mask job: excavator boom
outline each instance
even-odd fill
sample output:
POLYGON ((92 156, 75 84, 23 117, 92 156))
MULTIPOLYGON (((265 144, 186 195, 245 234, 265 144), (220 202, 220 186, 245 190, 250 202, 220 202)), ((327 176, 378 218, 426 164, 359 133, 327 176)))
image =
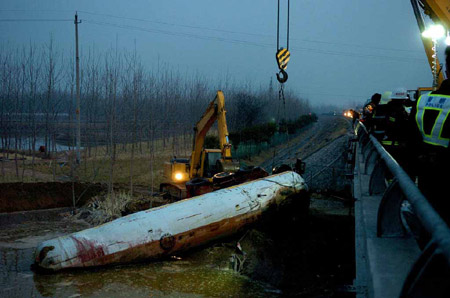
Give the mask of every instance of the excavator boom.
POLYGON ((200 120, 196 125, 194 129, 195 131, 193 150, 191 158, 190 173, 190 177, 203 177, 202 168, 202 160, 201 162, 203 148, 206 134, 217 119, 220 146, 222 158, 225 160, 231 160, 231 145, 228 138, 228 130, 226 120, 225 102, 223 92, 218 90, 215 99, 211 102, 200 120))

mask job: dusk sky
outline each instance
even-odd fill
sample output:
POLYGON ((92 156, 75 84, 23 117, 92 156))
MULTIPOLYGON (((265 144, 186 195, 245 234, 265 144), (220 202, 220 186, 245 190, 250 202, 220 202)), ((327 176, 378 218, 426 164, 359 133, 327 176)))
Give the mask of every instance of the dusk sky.
MULTIPOLYGON (((273 0, 184 1, 180 0, 151 1, 85 0, 74 1, 26 0, 2 1, 0 19, 18 20, 23 19, 72 20, 76 10, 82 22, 79 26, 82 55, 92 46, 100 52, 115 46, 117 35, 119 48, 132 51, 135 47, 148 69, 156 66, 158 59, 183 73, 199 73, 212 81, 228 76, 237 82, 251 83, 255 88, 269 83, 271 77, 275 80, 276 25, 277 1, 273 0)), ((285 87, 308 99, 313 105, 330 104, 349 105, 362 102, 374 93, 402 87, 409 89, 431 85, 432 78, 410 2, 386 0, 291 0, 291 38, 290 42, 291 60, 287 69, 289 79, 285 87)), ((44 46, 52 34, 59 51, 71 52, 74 46, 74 21, 0 21, 1 46, 20 46, 32 43, 44 46)), ((282 37, 285 38, 285 27, 281 27, 282 37)), ((285 23, 285 10, 281 19, 285 23)), ((287 1, 283 0, 282 5, 286 5, 287 1)))

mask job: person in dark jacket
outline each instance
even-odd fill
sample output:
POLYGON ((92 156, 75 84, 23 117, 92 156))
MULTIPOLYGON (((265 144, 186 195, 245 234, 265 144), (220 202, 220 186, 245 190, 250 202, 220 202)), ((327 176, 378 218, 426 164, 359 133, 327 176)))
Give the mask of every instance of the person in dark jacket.
POLYGON ((372 126, 371 133, 381 142, 385 136, 386 132, 386 122, 388 111, 388 104, 391 100, 392 91, 387 91, 383 93, 379 102, 376 106, 373 112, 372 117, 372 126))
POLYGON ((381 94, 377 93, 373 94, 370 101, 363 108, 363 121, 365 125, 369 132, 372 130, 373 122, 372 120, 373 114, 381 99, 381 94))
POLYGON ((447 172, 450 167, 450 150, 449 146, 450 136, 450 79, 450 47, 447 47, 445 52, 446 56, 446 69, 447 79, 443 81, 439 89, 429 94, 422 95, 413 107, 410 117, 410 125, 413 133, 409 138, 411 141, 409 148, 414 151, 416 156, 418 183, 419 188, 424 195, 435 209, 448 224, 450 224, 450 200, 448 196, 447 184, 449 180, 447 172))
POLYGON ((389 100, 384 106, 385 107, 384 116, 384 134, 381 143, 385 148, 394 158, 405 171, 413 178, 413 171, 410 165, 409 155, 409 151, 407 147, 407 143, 408 141, 406 132, 408 127, 409 116, 405 108, 405 103, 409 98, 406 90, 400 89, 390 93, 389 100))
POLYGON ((350 109, 349 112, 352 119, 352 123, 354 127, 356 121, 360 119, 360 113, 352 109, 350 109))

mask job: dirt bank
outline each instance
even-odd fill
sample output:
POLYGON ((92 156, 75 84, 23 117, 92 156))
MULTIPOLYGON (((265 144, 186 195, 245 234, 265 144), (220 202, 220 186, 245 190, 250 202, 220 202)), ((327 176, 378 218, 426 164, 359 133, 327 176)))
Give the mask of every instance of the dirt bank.
POLYGON ((73 192, 77 202, 77 206, 83 206, 89 199, 105 190, 107 187, 101 184, 75 183, 72 189, 72 183, 50 182, 44 183, 4 183, 0 184, 0 213, 9 212, 33 210, 67 207, 73 206, 73 192))

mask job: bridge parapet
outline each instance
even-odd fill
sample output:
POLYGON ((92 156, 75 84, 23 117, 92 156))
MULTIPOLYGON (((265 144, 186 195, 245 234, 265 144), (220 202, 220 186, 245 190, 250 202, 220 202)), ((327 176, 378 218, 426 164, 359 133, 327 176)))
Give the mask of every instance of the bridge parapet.
POLYGON ((425 198, 412 180, 378 141, 375 137, 369 134, 362 123, 357 123, 355 130, 355 139, 351 146, 355 159, 353 191, 355 199, 356 276, 355 287, 359 297, 450 297, 450 229, 425 198), (429 235, 430 239, 421 252, 410 230, 415 231, 420 230, 429 235))

